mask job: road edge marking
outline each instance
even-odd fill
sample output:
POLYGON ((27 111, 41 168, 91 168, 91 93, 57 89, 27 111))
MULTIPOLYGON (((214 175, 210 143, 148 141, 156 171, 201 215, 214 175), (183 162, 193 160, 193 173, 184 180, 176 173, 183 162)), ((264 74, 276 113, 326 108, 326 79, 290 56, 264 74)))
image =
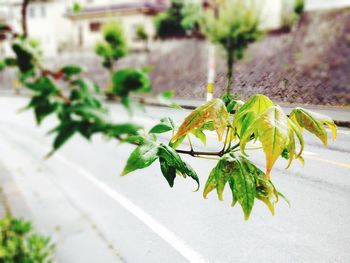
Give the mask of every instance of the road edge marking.
POLYGON ((143 223, 172 247, 184 257, 191 262, 201 263, 202 262, 207 262, 201 255, 190 247, 182 240, 178 237, 172 232, 146 212, 141 208, 136 205, 130 200, 125 197, 104 183, 94 177, 92 174, 82 167, 68 160, 60 154, 56 153, 53 157, 58 159, 62 162, 70 166, 74 169, 83 177, 89 181, 98 188, 129 212, 136 217, 143 223))

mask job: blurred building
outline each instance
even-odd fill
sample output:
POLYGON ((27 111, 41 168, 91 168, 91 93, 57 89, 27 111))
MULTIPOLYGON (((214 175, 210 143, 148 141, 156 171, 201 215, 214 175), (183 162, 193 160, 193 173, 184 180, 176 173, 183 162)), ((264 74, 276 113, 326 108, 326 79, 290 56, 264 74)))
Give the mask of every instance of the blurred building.
MULTIPOLYGON (((66 0, 31 0, 27 12, 27 23, 28 33, 30 37, 38 40, 42 48, 44 56, 49 57, 56 56, 59 50, 70 44, 71 34, 71 22, 63 16, 68 7, 66 0)), ((3 17, 3 21, 8 24, 17 32, 21 32, 21 10, 22 0, 2 0, 0 3, 0 12, 3 17)), ((7 47, 4 47, 5 53, 9 52, 7 47)))
POLYGON ((143 43, 138 40, 136 36, 136 29, 142 24, 151 41, 155 33, 155 30, 153 22, 153 16, 167 9, 167 1, 157 0, 150 1, 134 0, 82 0, 80 2, 82 9, 76 13, 71 10, 67 12, 66 16, 69 18, 72 23, 72 28, 74 39, 74 46, 80 48, 78 49, 87 50, 93 48, 97 40, 101 37, 100 30, 103 23, 112 20, 117 20, 122 24, 127 41, 131 49, 135 49, 143 47, 143 43))
MULTIPOLYGON (((99 32, 101 27, 104 22, 117 19, 122 23, 129 46, 133 49, 142 48, 144 43, 138 41, 135 34, 136 28, 142 24, 150 39, 155 35, 155 29, 153 23, 153 16, 167 9, 171 0, 31 0, 28 9, 28 29, 30 37, 37 39, 41 44, 44 56, 49 57, 55 57, 60 51, 67 50, 90 50, 94 47, 95 43, 101 36, 99 32), (79 3, 81 7, 80 12, 74 13, 72 9, 74 3, 79 3)), ((286 17, 291 13, 295 0, 255 0, 261 13, 262 28, 267 29, 276 29, 282 27, 286 17)), ((0 23, 6 23, 12 26, 16 31, 20 32, 21 28, 21 8, 22 0, 0 0, 0 23)), ((339 7, 350 6, 350 0, 305 0, 306 10, 325 9, 339 7)), ((8 54, 11 48, 0 42, 0 54, 8 54)), ((215 0, 183 0, 186 1, 209 2, 215 0)))
MULTIPOLYGON (((131 48, 141 47, 144 44, 137 40, 135 36, 135 31, 138 25, 143 25, 151 39, 155 32, 153 24, 152 16, 166 9, 166 1, 160 0, 151 0, 147 1, 139 0, 82 0, 78 1, 72 0, 31 0, 27 10, 28 32, 30 37, 38 40, 42 48, 44 57, 55 57, 60 51, 67 50, 91 50, 94 46, 96 41, 101 38, 100 29, 103 23, 110 20, 119 20, 123 25, 126 37, 131 48), (81 7, 81 11, 76 13, 72 11, 73 4, 77 2, 81 7)), ((21 32, 21 8, 22 0, 0 0, 0 21, 9 24, 17 31, 21 32)), ((0 48, 0 52, 7 54, 10 52, 10 48, 4 44, 0 48)))

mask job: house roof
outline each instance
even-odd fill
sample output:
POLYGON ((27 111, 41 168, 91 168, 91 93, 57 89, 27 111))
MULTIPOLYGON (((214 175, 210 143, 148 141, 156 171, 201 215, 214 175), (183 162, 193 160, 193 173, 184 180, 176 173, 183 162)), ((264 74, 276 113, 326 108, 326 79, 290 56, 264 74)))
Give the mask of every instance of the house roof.
POLYGON ((75 14, 72 10, 67 10, 66 17, 73 19, 81 19, 93 16, 104 16, 113 14, 117 14, 121 15, 131 13, 155 14, 166 10, 167 6, 164 4, 148 2, 149 1, 144 1, 140 2, 128 2, 117 4, 88 7, 83 7, 81 11, 75 14))

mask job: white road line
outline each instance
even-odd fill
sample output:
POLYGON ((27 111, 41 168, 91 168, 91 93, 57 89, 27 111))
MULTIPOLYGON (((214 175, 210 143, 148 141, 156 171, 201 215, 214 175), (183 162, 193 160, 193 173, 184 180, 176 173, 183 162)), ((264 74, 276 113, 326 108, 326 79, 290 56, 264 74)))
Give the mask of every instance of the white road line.
POLYGON ((187 245, 184 241, 179 238, 172 232, 139 207, 137 206, 131 201, 113 189, 94 177, 92 174, 80 166, 68 160, 60 154, 56 153, 53 157, 58 159, 62 162, 76 170, 81 176, 89 181, 128 211, 142 222, 166 242, 176 250, 184 257, 191 262, 199 263, 203 262, 207 262, 202 256, 187 245))
MULTIPOLYGON (((115 190, 94 177, 94 175, 82 167, 70 161, 60 154, 56 152, 51 158, 55 158, 76 170, 81 176, 89 181, 98 188, 137 218, 148 227, 161 238, 182 255, 186 259, 191 262, 197 263, 208 262, 197 252, 190 247, 181 239, 163 225, 142 209, 136 205, 130 200, 120 194, 115 190)), ((44 152, 48 152, 52 149, 42 145, 41 145, 36 142, 37 147, 42 148, 44 152)), ((25 141, 29 141, 27 137, 23 135, 16 135, 20 137, 25 141)))

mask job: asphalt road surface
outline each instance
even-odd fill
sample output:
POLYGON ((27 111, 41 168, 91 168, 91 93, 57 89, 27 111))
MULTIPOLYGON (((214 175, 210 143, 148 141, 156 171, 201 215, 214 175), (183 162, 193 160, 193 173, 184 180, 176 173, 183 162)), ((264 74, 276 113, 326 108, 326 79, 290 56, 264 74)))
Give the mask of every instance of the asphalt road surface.
MULTIPOLYGON (((230 191, 226 189, 223 202, 219 201, 213 191, 206 200, 202 198, 203 185, 215 161, 185 157, 198 172, 202 190, 194 193, 195 183, 190 179, 176 178, 174 188, 169 188, 161 173, 157 162, 148 168, 123 177, 119 175, 133 146, 122 144, 96 136, 90 143, 77 135, 50 159, 44 161, 43 156, 50 150, 51 138, 44 134, 54 126, 54 119, 50 119, 40 128, 36 127, 31 112, 19 113, 15 112, 27 103, 26 98, 1 97, 0 102, 0 179, 7 201, 15 215, 31 219, 39 232, 52 236, 57 246, 56 261, 65 263, 98 262, 267 262, 350 262, 350 130, 340 128, 337 141, 331 142, 329 148, 324 148, 317 139, 306 133, 305 167, 295 160, 290 169, 285 170, 286 160, 279 161, 273 170, 272 177, 277 188, 291 200, 291 209, 281 199, 276 208, 276 215, 272 216, 262 202, 256 202, 249 221, 244 221, 241 209, 238 205, 231 209, 230 191)), ((170 116, 179 122, 189 112, 164 108, 148 107, 146 113, 138 113, 133 120, 149 128, 161 117, 170 116)), ((117 120, 125 120, 129 117, 119 105, 111 105, 112 117, 117 120)), ((259 165, 264 166, 264 155, 258 152, 250 156, 259 165)), ((207 147, 214 148, 220 146, 212 142, 207 147)), ((211 141, 215 141, 215 135, 209 134, 211 141)), ((200 150, 200 143, 196 142, 194 146, 200 150)))

